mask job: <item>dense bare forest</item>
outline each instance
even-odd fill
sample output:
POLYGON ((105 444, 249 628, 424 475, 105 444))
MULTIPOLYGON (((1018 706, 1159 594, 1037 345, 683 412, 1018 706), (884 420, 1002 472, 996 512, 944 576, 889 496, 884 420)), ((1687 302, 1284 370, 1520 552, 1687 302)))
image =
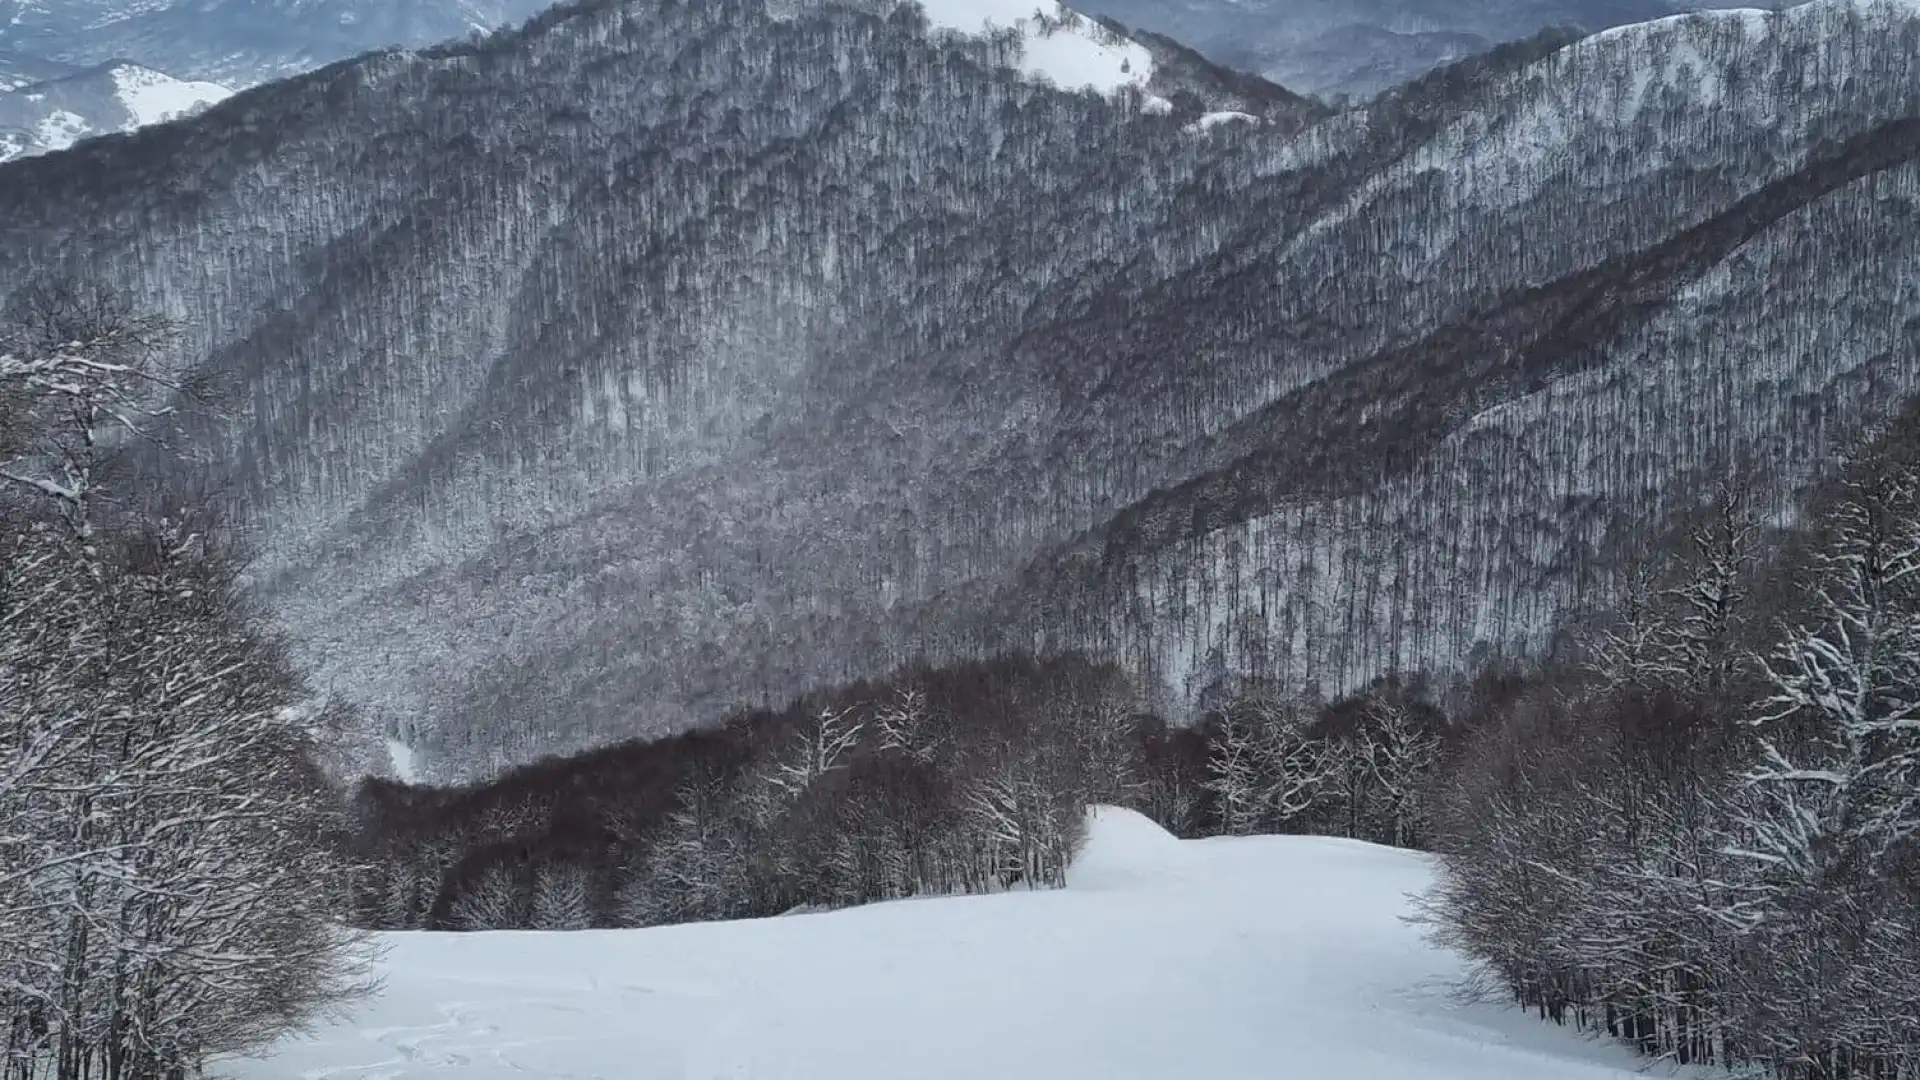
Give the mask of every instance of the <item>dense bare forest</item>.
POLYGON ((1917 19, 1896 3, 1828 1, 1777 14, 1709 13, 1594 36, 1517 42, 1342 113, 1171 59, 1124 93, 1062 92, 1017 71, 1018 38, 942 32, 915 9, 818 4, 778 10, 742 3, 574 4, 485 41, 363 59, 243 94, 194 121, 104 140, 0 173, 0 288, 63 269, 97 276, 185 329, 173 356, 230 390, 235 407, 190 422, 198 481, 226 489, 260 549, 260 583, 321 686, 347 689, 440 777, 459 778, 640 734, 662 734, 898 667, 1030 651, 1108 655, 1186 708, 1215 680, 1268 671, 1334 698, 1384 675, 1542 649, 1559 614, 1611 596, 1636 529, 1687 504, 1699 478, 1744 455, 1785 464, 1756 497, 1777 512, 1855 430, 1911 388, 1914 324, 1897 283, 1912 275, 1917 19), (1201 126, 1210 109, 1257 119, 1201 126))
POLYGON ((1911 412, 1850 459, 1812 501, 1804 527, 1772 544, 1740 483, 1732 477, 1672 549, 1645 563, 1644 588, 1584 637, 1579 661, 1549 666, 1477 703, 1462 719, 1472 733, 1436 797, 1436 842, 1446 871, 1431 914, 1444 937, 1484 960, 1499 986, 1550 1017, 1637 1039, 1647 1050, 1682 1062, 1763 1063, 1775 1075, 1813 1078, 1906 1076, 1920 1054, 1920 725, 1914 721, 1914 665, 1920 661, 1920 599, 1914 579, 1920 545, 1920 423, 1911 412))
POLYGON ((1305 831, 1432 851, 1441 878, 1424 911, 1433 934, 1481 963, 1489 991, 1677 1061, 1753 1066, 1782 1080, 1904 1080, 1920 1069, 1920 423, 1908 405, 1920 381, 1920 10, 1887 0, 1692 15, 1585 37, 1550 31, 1339 109, 1066 13, 1037 30, 1130 51, 1118 90, 1060 88, 1024 69, 1025 32, 958 33, 915 4, 582 0, 497 35, 356 59, 241 94, 198 117, 0 168, 0 569, 0 1009, 7 1080, 173 1079, 295 1029, 362 990, 367 931, 634 927, 1063 884, 1090 804, 1132 806, 1181 837, 1305 831))

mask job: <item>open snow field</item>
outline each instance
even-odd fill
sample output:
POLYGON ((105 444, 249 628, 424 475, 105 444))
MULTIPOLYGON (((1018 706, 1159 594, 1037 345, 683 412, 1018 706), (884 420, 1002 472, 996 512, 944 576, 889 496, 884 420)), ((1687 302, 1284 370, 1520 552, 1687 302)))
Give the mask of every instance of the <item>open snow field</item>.
POLYGON ((1132 812, 1102 810, 1066 891, 908 901, 824 914, 634 931, 393 935, 383 969, 387 988, 347 1023, 285 1044, 268 1060, 229 1062, 219 1072, 248 1080, 537 1077, 573 1080, 973 1080, 1618 1080, 1668 1071, 1513 1010, 1457 1001, 1462 961, 1429 945, 1402 917, 1431 874, 1423 857, 1352 841, 1278 837, 1180 842, 1132 812))

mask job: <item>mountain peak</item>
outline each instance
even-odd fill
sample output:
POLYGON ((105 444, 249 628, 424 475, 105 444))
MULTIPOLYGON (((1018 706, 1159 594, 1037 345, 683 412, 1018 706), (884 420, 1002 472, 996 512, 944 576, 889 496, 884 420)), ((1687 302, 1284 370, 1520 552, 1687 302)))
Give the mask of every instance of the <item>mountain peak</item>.
POLYGON ((1180 112, 1185 119, 1214 116, 1202 129, 1229 114, 1257 122, 1275 122, 1291 129, 1326 113, 1317 103, 1259 77, 1221 67, 1170 38, 1134 30, 1115 20, 1090 16, 1050 0, 919 0, 918 5, 934 33, 1009 39, 1018 50, 1012 65, 1029 79, 1069 91, 1093 92, 1110 97, 1137 95, 1143 112, 1161 114, 1180 112))
POLYGON ((1055 0, 920 0, 920 5, 932 26, 940 30, 968 34, 1017 33, 1020 45, 1019 69, 1025 74, 1067 90, 1089 90, 1112 95, 1131 89, 1145 94, 1154 76, 1155 58, 1150 50, 1095 20, 1064 7, 1055 0))

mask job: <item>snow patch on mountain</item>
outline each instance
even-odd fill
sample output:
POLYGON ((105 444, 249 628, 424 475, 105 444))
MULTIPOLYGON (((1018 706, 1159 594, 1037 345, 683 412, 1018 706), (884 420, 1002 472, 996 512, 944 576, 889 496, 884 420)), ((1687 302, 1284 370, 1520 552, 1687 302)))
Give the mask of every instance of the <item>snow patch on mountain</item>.
POLYGON ((135 127, 159 123, 189 115, 231 96, 232 90, 215 83, 180 80, 154 70, 128 64, 113 67, 112 74, 120 100, 132 116, 135 127))
POLYGON ((1677 14, 1672 16, 1614 27, 1591 34, 1572 47, 1590 49, 1607 47, 1608 42, 1637 38, 1652 34, 1668 33, 1685 27, 1691 22, 1730 23, 1740 25, 1755 40, 1765 36, 1768 18, 1772 13, 1766 9, 1750 8, 1731 8, 1677 14))
POLYGON ((405 783, 415 783, 420 781, 420 774, 412 747, 403 741, 390 737, 385 740, 385 747, 391 769, 395 778, 405 783))
POLYGON ((1021 71, 1030 78, 1044 80, 1066 91, 1088 89, 1111 95, 1129 87, 1144 92, 1154 73, 1154 56, 1147 48, 1052 0, 920 0, 929 22, 938 29, 973 35, 1016 28, 1022 35, 1021 71))
POLYGON ((42 118, 34 133, 35 139, 43 152, 65 149, 91 132, 90 126, 82 116, 66 110, 55 109, 42 118))
POLYGON ((1248 113, 1228 110, 1206 113, 1187 126, 1187 131, 1204 132, 1225 124, 1234 123, 1259 123, 1259 118, 1248 113))

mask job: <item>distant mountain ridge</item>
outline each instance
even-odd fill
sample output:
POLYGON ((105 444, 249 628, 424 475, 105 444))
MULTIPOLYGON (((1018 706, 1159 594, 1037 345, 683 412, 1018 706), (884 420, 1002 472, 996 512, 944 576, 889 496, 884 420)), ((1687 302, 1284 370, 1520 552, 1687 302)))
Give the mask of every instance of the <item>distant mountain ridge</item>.
POLYGON ((102 134, 130 131, 146 125, 190 116, 231 95, 229 88, 211 83, 184 81, 132 63, 112 62, 90 69, 0 92, 0 164, 19 157, 64 149, 82 139, 102 134))
POLYGON ((1596 32, 1699 9, 1786 6, 1713 0, 1701 3, 1666 0, 1481 0, 1448 4, 1394 0, 1097 0, 1088 0, 1084 9, 1130 26, 1179 38, 1217 62, 1259 74, 1300 92, 1327 97, 1368 98, 1441 66, 1483 53, 1499 44, 1558 27, 1596 32))
POLYGON ((548 6, 551 0, 0 0, 0 48, 81 68, 124 58, 189 81, 209 81, 236 88, 284 77, 377 49, 425 45, 519 22, 548 6))
POLYGON ((1503 46, 1338 114, 1274 90, 1268 123, 1201 123, 1227 103, 1160 53, 1145 84, 1070 92, 1034 76, 1028 28, 957 35, 914 6, 586 2, 487 40, 374 57, 242 94, 195 119, 5 167, 1 189, 0 291, 33 266, 101 274, 188 328, 180 359, 230 386, 239 407, 190 431, 204 463, 195 478, 229 487, 262 543, 261 583, 326 683, 418 731, 422 768, 446 776, 690 723, 909 660, 1082 647, 1118 658, 1188 701, 1239 673, 1337 693, 1387 670, 1443 670, 1481 652, 1540 649, 1562 616, 1607 595, 1622 559, 1710 473, 1737 456, 1782 463, 1761 493, 1777 509, 1857 427, 1920 385, 1920 139, 1920 16, 1907 2, 1828 0, 1785 12, 1674 17, 1572 42, 1556 35, 1503 46))
MULTIPOLYGON (((288 76, 362 53, 436 44, 517 23, 546 8, 551 0, 412 0, 374 5, 361 0, 79 0, 69 5, 33 0, 0 0, 0 162, 66 147, 91 135, 127 131, 158 119, 141 119, 162 99, 190 99, 196 109, 226 97, 231 89, 288 76), (146 87, 121 90, 112 79, 144 67, 146 87), (147 64, 203 77, 182 79, 162 74, 147 64), (4 47, 10 44, 38 50, 39 56, 4 47)), ((1135 87, 1156 107, 1166 100, 1149 87, 1156 56, 1165 58, 1179 77, 1158 80, 1219 113, 1270 119, 1301 114, 1305 99, 1273 85, 1220 68, 1168 38, 1153 37, 1151 47, 1129 39, 1125 31, 1058 6, 1014 0, 934 0, 934 25, 970 34, 988 25, 1023 37, 1028 74, 1073 89, 1135 87)), ((192 110, 158 110, 169 119, 192 110)))
POLYGON ((0 49, 0 93, 34 83, 74 74, 76 69, 69 65, 47 60, 10 50, 0 49))

